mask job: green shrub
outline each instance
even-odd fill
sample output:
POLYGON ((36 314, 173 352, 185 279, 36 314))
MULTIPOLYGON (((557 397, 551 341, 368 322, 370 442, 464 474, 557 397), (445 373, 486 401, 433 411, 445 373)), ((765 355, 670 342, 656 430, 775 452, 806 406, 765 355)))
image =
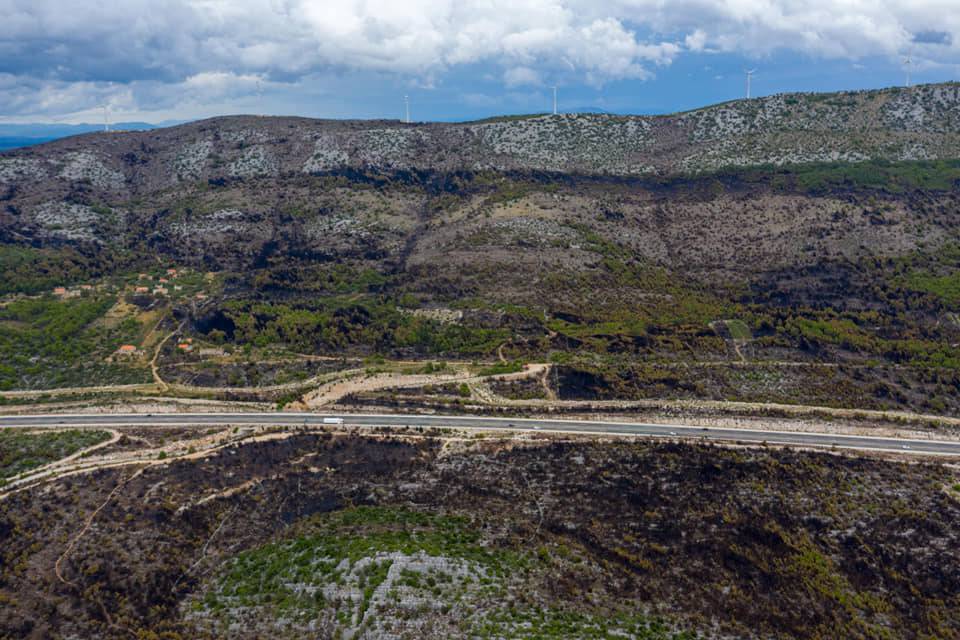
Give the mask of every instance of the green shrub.
POLYGON ((139 343, 142 327, 133 319, 112 327, 96 323, 116 301, 111 297, 62 300, 47 298, 14 300, 0 310, 0 389, 68 387, 144 381, 149 374, 123 365, 103 363, 104 358, 113 353, 122 343, 139 343))
POLYGON ((74 430, 46 433, 40 432, 30 433, 14 429, 0 430, 0 479, 9 478, 43 465, 60 459, 109 439, 110 434, 104 431, 74 430))
POLYGON ((483 368, 479 373, 480 376, 489 376, 506 374, 519 372, 524 369, 524 364, 518 360, 504 363, 499 363, 483 368))

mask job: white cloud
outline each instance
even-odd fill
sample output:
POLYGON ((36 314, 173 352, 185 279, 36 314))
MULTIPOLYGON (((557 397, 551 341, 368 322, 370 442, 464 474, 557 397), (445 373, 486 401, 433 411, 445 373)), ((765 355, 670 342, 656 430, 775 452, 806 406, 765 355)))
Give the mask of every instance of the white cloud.
POLYGON ((227 71, 219 71, 215 72, 201 72, 187 78, 179 85, 183 92, 191 97, 210 98, 216 98, 235 95, 246 95, 263 87, 263 81, 260 76, 251 74, 240 75, 227 71))
POLYGON ((463 64, 491 62, 508 66, 547 63, 550 56, 563 53, 579 61, 604 61, 582 70, 613 74, 645 59, 644 45, 660 46, 660 42, 644 43, 622 24, 626 16, 585 14, 580 0, 409 0, 402 3, 391 0, 134 0, 108 5, 94 0, 0 0, 0 14, 6 17, 0 37, 0 51, 7 50, 19 70, 53 72, 61 78, 92 79, 110 68, 121 75, 186 76, 227 67, 238 73, 263 72, 297 75, 328 66, 416 74, 463 64), (610 43, 617 47, 603 54, 610 43))
POLYGON ((691 51, 709 48, 760 55, 783 49, 822 57, 855 59, 875 55, 891 55, 903 51, 916 41, 924 45, 924 54, 931 56, 957 56, 957 37, 960 33, 960 14, 955 0, 674 0, 667 3, 657 0, 618 0, 615 4, 619 16, 631 11, 642 16, 640 22, 664 32, 680 31, 686 34, 686 45, 691 51))
POLYGON ((530 68, 521 66, 508 69, 504 73, 503 82, 508 87, 514 87, 526 85, 531 85, 535 86, 541 84, 541 80, 540 76, 537 72, 530 68))
POLYGON ((0 58, 11 78, 0 84, 0 113, 42 113, 90 107, 84 100, 155 100, 164 89, 182 91, 190 100, 217 99, 253 92, 256 78, 291 84, 316 74, 360 71, 397 77, 408 86, 433 87, 458 66, 477 65, 509 87, 557 82, 602 84, 619 79, 645 79, 686 52, 731 52, 758 57, 785 49, 817 57, 855 61, 872 56, 894 57, 910 50, 918 65, 955 65, 960 57, 960 15, 955 0, 605 0, 263 0, 125 0, 113 4, 94 0, 0 0, 0 58))
POLYGON ((698 28, 684 38, 684 45, 690 50, 699 52, 705 49, 707 38, 706 32, 698 28))

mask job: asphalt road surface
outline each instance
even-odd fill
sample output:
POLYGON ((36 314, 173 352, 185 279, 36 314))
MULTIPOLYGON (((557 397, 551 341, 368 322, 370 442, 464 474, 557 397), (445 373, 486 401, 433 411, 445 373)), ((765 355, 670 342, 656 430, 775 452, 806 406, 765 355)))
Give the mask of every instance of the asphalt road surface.
POLYGON ((960 441, 924 440, 802 432, 703 427, 695 426, 576 420, 555 420, 427 415, 374 415, 294 413, 161 413, 157 414, 65 414, 0 416, 0 428, 58 427, 67 426, 92 427, 152 426, 259 425, 319 425, 327 418, 341 418, 345 426, 378 427, 442 427, 490 430, 532 431, 620 435, 645 437, 698 439, 721 442, 766 443, 773 445, 891 451, 921 454, 960 455, 960 441))

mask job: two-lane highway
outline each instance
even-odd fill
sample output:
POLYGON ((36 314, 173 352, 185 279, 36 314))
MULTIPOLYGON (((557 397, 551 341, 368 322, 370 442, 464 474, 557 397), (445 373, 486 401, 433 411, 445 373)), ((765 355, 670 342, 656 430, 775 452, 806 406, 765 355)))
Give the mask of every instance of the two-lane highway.
POLYGON ((0 416, 0 428, 60 427, 185 426, 237 425, 320 426, 325 419, 340 418, 345 426, 372 427, 411 427, 552 432, 645 437, 698 439, 720 442, 765 443, 779 446, 818 447, 900 452, 905 453, 960 456, 960 441, 897 438, 806 432, 703 427, 699 426, 576 420, 502 418, 476 417, 472 416, 284 413, 170 413, 148 414, 60 414, 0 416))

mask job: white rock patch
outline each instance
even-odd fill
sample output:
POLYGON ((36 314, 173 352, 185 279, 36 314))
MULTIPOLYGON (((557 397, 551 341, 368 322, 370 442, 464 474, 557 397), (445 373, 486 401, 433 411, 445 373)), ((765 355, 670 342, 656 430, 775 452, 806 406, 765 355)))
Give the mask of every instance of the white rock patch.
POLYGON ((66 154, 59 176, 68 180, 89 180, 93 185, 105 189, 119 189, 123 187, 125 182, 125 176, 120 172, 107 167, 94 153, 87 151, 73 152, 66 154))

